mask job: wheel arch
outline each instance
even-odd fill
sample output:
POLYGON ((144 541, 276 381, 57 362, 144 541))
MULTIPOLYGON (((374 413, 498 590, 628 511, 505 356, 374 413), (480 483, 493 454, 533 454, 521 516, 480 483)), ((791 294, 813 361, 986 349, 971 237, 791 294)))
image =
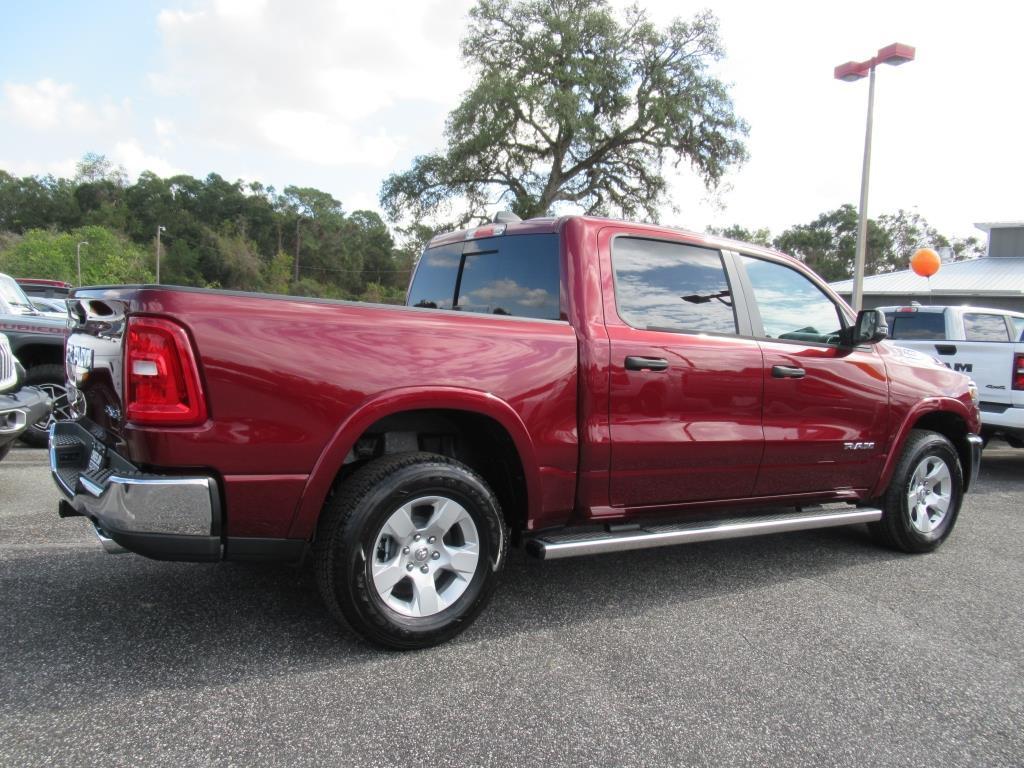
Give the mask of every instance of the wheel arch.
MULTIPOLYGON (((532 440, 520 417, 508 403, 489 393, 464 389, 415 387, 390 390, 362 403, 339 426, 321 454, 308 479, 289 532, 291 538, 311 538, 325 503, 337 481, 365 462, 357 455, 360 442, 371 435, 422 433, 421 426, 445 422, 454 425, 458 433, 466 437, 468 445, 488 449, 482 459, 465 461, 489 482, 501 502, 506 521, 513 530, 524 525, 536 513, 541 495, 541 478, 532 440), (510 476, 501 475, 507 470, 510 476)), ((444 449, 436 451, 459 459, 465 444, 453 453, 444 449)), ((386 453, 402 452, 401 444, 386 453)), ((412 450, 423 450, 418 443, 412 450)))
POLYGON ((967 436, 970 432, 969 425, 970 415, 961 401, 952 398, 924 401, 905 418, 894 440, 879 481, 872 494, 875 498, 884 493, 888 486, 912 430, 919 429, 933 431, 946 437, 952 444, 960 460, 964 478, 964 491, 966 492, 971 481, 969 469, 971 465, 971 454, 967 436))
POLYGON ((42 365, 63 365, 63 343, 58 344, 43 342, 22 338, 21 343, 16 345, 12 342, 12 351, 26 370, 42 365))

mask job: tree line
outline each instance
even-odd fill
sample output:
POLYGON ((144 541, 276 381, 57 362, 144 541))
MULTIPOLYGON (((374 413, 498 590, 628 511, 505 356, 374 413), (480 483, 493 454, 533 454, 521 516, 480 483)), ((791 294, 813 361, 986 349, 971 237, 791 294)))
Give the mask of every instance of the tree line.
MULTIPOLYGON (((708 228, 708 233, 778 249, 801 260, 829 282, 847 279, 853 275, 859 212, 852 204, 845 204, 834 210, 822 213, 809 223, 792 226, 775 237, 767 228, 751 229, 738 225, 722 228, 708 228)), ((901 209, 894 213, 868 219, 867 242, 865 252, 865 275, 874 275, 907 269, 912 254, 920 247, 949 248, 954 260, 972 259, 984 255, 986 248, 984 240, 976 236, 962 237, 946 236, 928 223, 925 217, 916 212, 901 209)))
POLYGON ((375 211, 344 211, 342 203, 328 193, 309 187, 286 186, 282 192, 258 182, 228 181, 214 172, 202 179, 182 174, 164 178, 147 171, 133 182, 103 156, 90 154, 82 159, 72 179, 43 176, 16 177, 0 169, 0 271, 26 276, 77 281, 76 248, 81 241, 82 283, 152 282, 156 277, 157 230, 160 226, 160 278, 162 283, 313 296, 397 302, 403 298, 413 259, 412 251, 397 247, 389 228, 375 211))

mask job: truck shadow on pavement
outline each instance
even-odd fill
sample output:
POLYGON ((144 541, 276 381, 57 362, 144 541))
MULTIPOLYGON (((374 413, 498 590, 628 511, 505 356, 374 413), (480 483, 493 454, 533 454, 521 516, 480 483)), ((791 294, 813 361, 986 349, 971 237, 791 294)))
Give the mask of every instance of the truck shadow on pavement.
MULTIPOLYGON (((513 639, 520 648, 540 643, 540 635, 563 635, 579 646, 637 623, 632 620, 650 614, 675 624, 680 635, 694 630, 685 606, 704 600, 742 601, 757 590, 812 580, 828 586, 856 576, 887 581, 895 570, 916 567, 908 556, 875 547, 863 526, 698 544, 550 562, 533 561, 520 550, 512 551, 491 605, 468 631, 446 646, 407 654, 380 652, 334 624, 321 604, 311 567, 262 566, 229 563, 209 565, 161 563, 130 555, 109 557, 82 538, 71 544, 9 550, 0 562, 0 603, 5 627, 0 636, 0 682, 11 706, 27 709, 58 704, 66 696, 112 696, 155 689, 224 686, 310 672, 336 674, 341 687, 353 665, 371 665, 390 679, 429 654, 441 660, 482 652, 513 639)), ((985 495, 1019 491, 1021 465, 1017 455, 1001 453, 987 461, 978 490, 967 498, 972 506, 985 505, 985 495)), ((934 557, 958 550, 955 538, 934 557)))

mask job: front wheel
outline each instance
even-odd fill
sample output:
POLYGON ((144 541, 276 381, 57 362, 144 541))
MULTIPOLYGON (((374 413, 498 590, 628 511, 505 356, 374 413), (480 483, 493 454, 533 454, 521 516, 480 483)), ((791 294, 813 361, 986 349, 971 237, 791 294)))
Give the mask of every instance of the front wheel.
POLYGON ((498 500, 482 478, 465 465, 443 456, 426 453, 412 453, 383 457, 356 471, 327 503, 318 528, 315 552, 318 587, 330 612, 372 642, 398 650, 427 647, 448 640, 466 628, 487 604, 495 585, 497 574, 504 563, 508 539, 498 500))
POLYGON ((52 412, 35 424, 28 425, 20 437, 22 442, 35 447, 47 447, 49 437, 49 424, 54 420, 65 420, 73 418, 67 391, 64 367, 58 364, 45 364, 32 367, 26 373, 25 384, 44 390, 52 400, 52 412))
POLYGON ((913 430, 907 441, 885 496, 882 501, 883 517, 869 526, 876 539, 884 545, 910 553, 928 552, 937 548, 951 533, 959 512, 963 495, 963 474, 958 455, 948 439, 937 433, 924 430, 913 430))

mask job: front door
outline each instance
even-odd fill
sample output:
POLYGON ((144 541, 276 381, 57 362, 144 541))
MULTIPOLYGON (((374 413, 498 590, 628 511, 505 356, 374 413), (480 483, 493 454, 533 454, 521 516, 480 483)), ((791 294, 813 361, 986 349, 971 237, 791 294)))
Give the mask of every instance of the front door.
POLYGON ((765 451, 755 490, 757 496, 867 489, 877 479, 885 449, 888 409, 888 385, 884 365, 872 347, 840 348, 838 335, 845 322, 837 304, 806 275, 783 261, 743 256, 740 260, 753 295, 752 319, 764 355, 764 419, 765 451))

